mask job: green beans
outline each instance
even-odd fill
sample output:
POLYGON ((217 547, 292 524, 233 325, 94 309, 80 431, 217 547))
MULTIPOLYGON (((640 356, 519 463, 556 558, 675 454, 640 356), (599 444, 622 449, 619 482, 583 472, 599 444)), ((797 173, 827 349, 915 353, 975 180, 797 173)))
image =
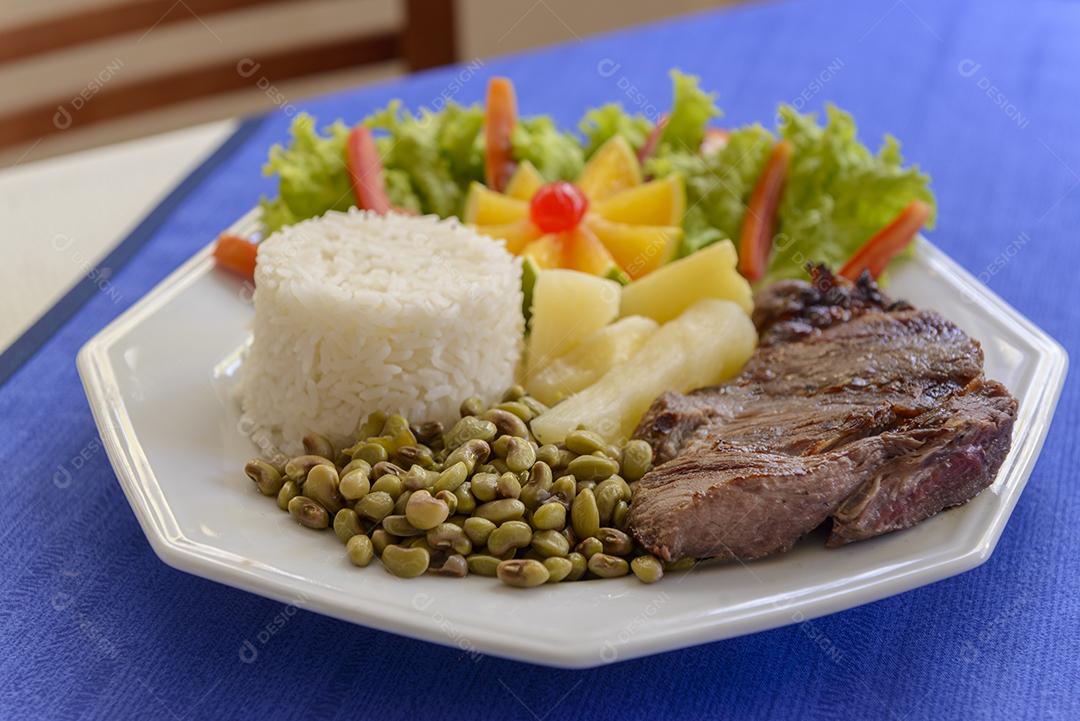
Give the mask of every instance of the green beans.
POLYGON ((371 469, 365 461, 353 461, 346 468, 353 467, 346 472, 344 468, 338 488, 338 491, 345 500, 354 503, 365 496, 371 489, 369 476, 371 469), (358 463, 362 465, 353 465, 358 463))
POLYGON ((394 507, 394 499, 387 493, 383 491, 372 491, 357 502, 354 508, 359 516, 376 523, 381 522, 385 517, 391 513, 394 507))
POLYGON ((498 495, 498 476, 493 473, 485 473, 475 473, 471 482, 471 491, 476 500, 484 503, 495 500, 498 495))
POLYGON ((653 451, 650 444, 642 440, 631 440, 623 447, 621 461, 622 474, 627 480, 632 482, 640 479, 651 469, 653 458, 653 451))
POLYGON ((585 556, 577 552, 572 552, 568 554, 567 559, 571 564, 571 570, 564 579, 567 581, 576 581, 581 579, 585 574, 587 570, 587 560, 585 556))
POLYGON ((632 560, 630 565, 632 571, 637 578, 644 583, 649 584, 654 583, 662 578, 664 571, 662 563, 655 557, 651 555, 642 555, 632 560))
POLYGON ((329 516, 326 509, 310 498, 303 496, 296 496, 288 503, 288 510, 291 516, 299 523, 308 528, 319 530, 327 528, 329 524, 329 516))
POLYGON ((404 490, 404 485, 402 480, 398 475, 387 474, 376 480, 371 486, 369 492, 384 492, 394 500, 401 496, 404 490))
POLYGON ((596 536, 601 543, 603 548, 603 552, 610 555, 622 556, 630 554, 633 549, 633 543, 629 536, 624 532, 614 528, 601 528, 596 536))
POLYGON ((562 476, 553 483, 550 490, 552 496, 560 500, 563 504, 570 505, 576 496, 577 483, 573 476, 562 476))
POLYGON ((433 449, 437 446, 442 446, 443 424, 437 421, 428 421, 413 429, 413 433, 419 443, 433 449))
POLYGON ((533 512, 532 521, 532 525, 539 530, 561 530, 565 527, 566 517, 566 508, 560 502, 549 502, 542 505, 533 512))
POLYGON ((626 560, 621 558, 604 553, 598 553, 591 556, 588 560, 588 570, 595 575, 601 578, 613 578, 626 575, 629 571, 629 565, 626 560))
POLYGON ((444 465, 448 467, 458 462, 464 462, 469 473, 473 473, 474 467, 487 461, 491 454, 491 449, 488 443, 480 439, 471 439, 453 450, 446 459, 444 465))
POLYGON ((372 466, 387 461, 389 454, 384 446, 370 442, 364 442, 352 448, 352 458, 355 460, 363 460, 372 466))
POLYGON ((603 545, 601 541, 595 537, 587 537, 579 542, 575 550, 585 558, 588 559, 597 554, 603 552, 603 545))
POLYGON ((404 515, 391 514, 385 517, 382 521, 382 528, 391 534, 401 538, 405 538, 423 535, 424 531, 413 526, 404 515))
POLYGON ((651 470, 653 453, 647 442, 634 440, 617 447, 581 425, 558 444, 538 445, 527 424, 548 408, 516 386, 491 406, 480 396, 462 401, 459 418, 445 428, 440 422, 412 423, 406 417, 373 412, 357 429, 357 435, 342 452, 328 437, 311 432, 302 439, 304 454, 287 460, 283 469, 275 463, 253 458, 244 468, 260 492, 271 497, 300 524, 317 529, 332 527, 352 564, 363 567, 379 556, 389 573, 405 578, 425 574, 459 577, 469 574, 500 577, 507 584, 520 587, 626 575, 631 572, 644 582, 655 582, 671 567, 652 556, 637 556, 627 528, 633 494, 630 485, 651 470))
POLYGON ((490 534, 497 528, 496 524, 489 520, 478 517, 470 517, 463 523, 463 530, 473 544, 478 547, 486 545, 490 534))
POLYGON ((508 521, 521 519, 524 515, 526 509, 522 501, 515 499, 499 499, 478 506, 474 511, 474 515, 488 520, 499 525, 508 521))
POLYGON ((309 454, 296 457, 289 460, 285 466, 285 475, 290 479, 302 484, 306 478, 311 469, 317 465, 326 465, 332 467, 334 466, 333 461, 323 457, 309 454))
POLYGON ((417 441, 411 430, 407 420, 401 415, 396 414, 388 417, 387 421, 382 430, 382 436, 390 438, 391 444, 391 449, 394 453, 406 446, 416 445, 417 441))
POLYGON ((568 577, 573 569, 573 564, 568 558, 554 556, 544 559, 543 564, 549 574, 548 583, 559 583, 568 577))
POLYGON ((570 549, 569 542, 565 536, 555 530, 540 530, 532 534, 531 541, 532 548, 545 558, 556 556, 563 557, 567 555, 570 549))
POLYGON ((459 411, 462 417, 473 416, 478 416, 485 410, 486 406, 485 402, 479 397, 473 396, 466 399, 461 403, 459 411))
POLYGON ((462 514, 473 514, 477 506, 476 501, 471 492, 471 483, 467 481, 456 488, 453 492, 457 501, 457 507, 456 512, 462 514))
POLYGON ((303 494, 320 504, 331 514, 337 513, 345 504, 345 500, 338 491, 339 480, 336 468, 331 465, 316 465, 309 472, 303 486, 303 494))
POLYGON ((597 484, 594 490, 601 524, 610 524, 613 516, 615 506, 620 501, 628 501, 632 495, 628 484, 620 476, 612 476, 597 484))
POLYGON ((309 433, 303 437, 302 444, 307 454, 312 455, 320 456, 331 461, 335 460, 336 454, 333 444, 325 437, 316 433, 309 433))
POLYGON ((582 455, 577 457, 568 464, 567 471, 580 481, 599 481, 618 473, 619 467, 618 462, 606 457, 591 455, 582 455))
POLYGON ((369 565, 374 555, 374 550, 372 542, 368 536, 362 534, 358 534, 349 538, 346 544, 346 552, 351 563, 359 567, 365 567, 369 565))
POLYGON ((397 544, 400 539, 390 534, 385 530, 380 528, 372 532, 370 537, 375 555, 380 557, 387 546, 397 544))
POLYGON ((490 555, 484 554, 473 554, 468 556, 466 560, 469 572, 480 576, 495 577, 497 573, 497 568, 501 561, 500 559, 490 555))
POLYGON ((697 561, 695 558, 689 557, 686 557, 663 563, 663 568, 665 572, 674 572, 687 571, 691 569, 696 565, 697 561))
POLYGON ((501 561, 497 567, 496 572, 499 579, 504 583, 511 586, 523 588, 533 587, 546 583, 550 576, 548 569, 540 561, 529 559, 514 559, 501 561))
POLYGON ((286 480, 278 470, 270 464, 260 459, 251 459, 245 466, 245 473, 256 485, 259 491, 264 495, 276 497, 286 480))
POLYGON ((468 572, 468 565, 465 557, 457 553, 447 556, 438 567, 433 566, 429 567, 428 572, 437 575, 456 578, 462 578, 466 576, 468 572))
POLYGON ((343 508, 335 514, 333 522, 333 529, 335 534, 342 543, 347 543, 353 536, 364 533, 360 525, 359 518, 354 510, 350 508, 343 508))
POLYGON ((407 445, 397 449, 396 456, 406 467, 413 466, 419 466, 425 469, 432 469, 436 465, 433 453, 428 447, 421 445, 407 445))
POLYGON ((409 523, 417 529, 426 530, 432 529, 444 522, 449 515, 448 505, 441 500, 435 498, 426 490, 419 490, 412 494, 407 503, 405 515, 409 523))
POLYGON ((597 534, 600 527, 600 519, 595 496, 591 490, 586 489, 577 493, 571 507, 571 521, 574 532, 580 538, 586 538, 597 534))
POLYGON ((537 414, 526 404, 519 400, 515 401, 505 401, 494 406, 495 409, 508 412, 516 416, 527 423, 533 419, 537 414))
POLYGON ((504 410, 496 409, 490 409, 482 414, 481 418, 491 423, 495 426, 498 435, 506 435, 519 437, 525 439, 529 438, 530 434, 528 427, 522 419, 515 415, 504 410))
POLYGON ((514 384, 505 391, 502 397, 502 402, 509 402, 516 401, 526 396, 526 390, 521 384, 514 384))
POLYGON ((625 530, 628 525, 628 518, 630 506, 627 501, 620 500, 616 504, 613 510, 611 524, 616 528, 620 530, 625 530))
POLYGON ((290 480, 284 482, 277 495, 277 504, 281 510, 288 511, 288 505, 291 500, 300 494, 299 485, 294 481, 290 480))
POLYGON ((359 439, 366 439, 380 434, 387 421, 387 415, 379 410, 368 415, 364 423, 360 425, 356 432, 359 439))
POLYGON ((593 432, 585 430, 575 430, 567 434, 564 443, 567 449, 579 455, 589 455, 598 452, 605 452, 607 448, 607 444, 602 437, 593 432))
POLYGON ((511 472, 507 472, 499 476, 497 481, 496 488, 497 496, 501 498, 511 498, 515 499, 520 496, 522 489, 520 481, 515 473, 511 472))
POLYGON ((400 578, 415 578, 426 572, 430 563, 430 554, 426 549, 418 547, 407 548, 399 545, 389 545, 383 550, 381 561, 388 572, 400 578))
POLYGON ((503 523, 490 533, 487 542, 488 551, 493 555, 500 556, 512 549, 518 549, 528 547, 533 538, 533 533, 528 524, 521 521, 508 521, 503 523))
POLYGON ((470 440, 477 439, 485 441, 491 441, 497 436, 497 429, 495 424, 489 421, 469 415, 461 418, 444 436, 444 444, 446 448, 453 449, 470 440))
POLYGON ((528 483, 522 488, 519 497, 528 509, 534 510, 550 497, 552 485, 552 473, 550 467, 542 461, 537 461, 530 470, 528 483))
POLYGON ((539 447, 537 451, 537 461, 546 463, 550 468, 557 466, 559 461, 559 448, 551 444, 547 444, 539 447))
POLYGON ((433 492, 444 491, 454 491, 464 483, 468 477, 468 468, 464 462, 457 462, 444 469, 439 475, 432 487, 433 492))
POLYGON ((441 501, 447 506, 449 515, 451 518, 457 513, 457 498, 452 491, 443 490, 434 494, 435 499, 441 501))
POLYGON ((431 488, 437 480, 439 476, 437 472, 427 470, 418 465, 414 465, 401 477, 404 487, 408 490, 418 490, 431 488))
POLYGON ((510 471, 517 472, 527 471, 533 466, 536 461, 536 451, 531 443, 523 438, 519 438, 515 436, 510 436, 510 440, 507 444, 507 452, 505 460, 510 471))
POLYGON ((427 532, 426 537, 429 546, 441 550, 452 550, 456 553, 465 556, 472 552, 473 544, 464 529, 450 523, 443 523, 427 532))

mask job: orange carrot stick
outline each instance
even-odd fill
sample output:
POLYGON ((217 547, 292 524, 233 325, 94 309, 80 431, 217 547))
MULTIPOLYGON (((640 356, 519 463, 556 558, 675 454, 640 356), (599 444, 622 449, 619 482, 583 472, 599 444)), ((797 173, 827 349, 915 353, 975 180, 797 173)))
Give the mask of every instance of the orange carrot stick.
POLYGON ((742 225, 739 252, 739 271, 750 281, 757 281, 764 275, 772 245, 777 212, 793 150, 792 144, 786 140, 781 140, 774 147, 763 171, 755 184, 742 225))
POLYGON ((839 271, 840 275, 854 282, 865 269, 875 278, 879 277, 891 260, 908 246, 932 214, 930 205, 918 200, 913 200, 886 226, 872 236, 847 262, 839 271))
POLYGON ((485 112, 485 180, 490 189, 501 192, 505 189, 515 169, 516 164, 513 159, 511 137, 517 118, 516 98, 513 85, 509 78, 493 77, 488 83, 485 112))
POLYGON ((254 280, 256 264, 257 245, 246 238, 226 234, 222 234, 217 241, 213 254, 217 264, 249 280, 254 280))

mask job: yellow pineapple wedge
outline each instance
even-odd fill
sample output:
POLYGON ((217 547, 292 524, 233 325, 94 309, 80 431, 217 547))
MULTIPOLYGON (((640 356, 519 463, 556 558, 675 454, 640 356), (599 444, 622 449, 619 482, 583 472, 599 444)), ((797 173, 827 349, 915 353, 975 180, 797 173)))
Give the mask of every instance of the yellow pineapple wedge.
POLYGON ((567 353, 556 359, 528 380, 527 389, 529 394, 546 404, 553 405, 592 384, 613 367, 631 357, 653 334, 659 326, 654 320, 638 316, 633 316, 618 320, 592 333, 567 353))
POLYGON ((736 270, 737 254, 731 241, 725 239, 689 256, 670 263, 622 288, 621 316, 642 315, 664 323, 680 315, 683 311, 703 298, 717 298, 733 301, 748 314, 753 310, 752 291, 748 282, 736 270))
POLYGON ((753 352, 757 339, 754 325, 741 307, 730 301, 708 298, 698 301, 677 318, 663 325, 627 360, 615 366, 594 383, 533 419, 530 427, 540 443, 559 443, 580 424, 604 437, 609 442, 619 442, 629 437, 645 412, 658 395, 669 390, 681 392, 716 384, 732 377, 740 370, 753 352))
POLYGON ((611 322, 618 316, 621 287, 616 282, 578 271, 562 269, 540 271, 533 288, 530 328, 527 350, 526 380, 537 373, 551 362, 574 348, 580 341, 611 322))

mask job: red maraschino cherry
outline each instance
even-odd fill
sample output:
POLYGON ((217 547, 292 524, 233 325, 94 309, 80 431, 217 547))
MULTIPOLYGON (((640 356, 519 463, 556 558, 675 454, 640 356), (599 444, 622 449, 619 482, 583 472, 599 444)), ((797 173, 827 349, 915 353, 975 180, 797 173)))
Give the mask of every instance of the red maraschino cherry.
POLYGON ((588 200, 576 185, 565 181, 556 181, 542 186, 535 192, 530 203, 530 216, 534 224, 544 233, 558 233, 571 230, 577 226, 584 216, 588 207, 588 200))

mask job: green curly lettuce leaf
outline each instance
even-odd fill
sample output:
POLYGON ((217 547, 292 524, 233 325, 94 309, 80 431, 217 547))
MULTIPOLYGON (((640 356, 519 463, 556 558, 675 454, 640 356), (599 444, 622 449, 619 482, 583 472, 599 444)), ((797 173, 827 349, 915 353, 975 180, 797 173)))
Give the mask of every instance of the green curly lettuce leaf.
POLYGON ((393 204, 423 213, 433 213, 443 217, 460 214, 469 182, 483 178, 483 163, 481 137, 484 116, 478 107, 464 107, 451 102, 438 112, 422 109, 418 115, 402 110, 400 101, 393 101, 387 107, 364 120, 364 125, 385 133, 377 138, 376 143, 387 177, 387 190, 393 204))
POLYGON ((262 199, 263 221, 269 233, 280 228, 323 213, 330 209, 345 210, 354 202, 344 158, 344 151, 349 129, 341 122, 331 125, 322 136, 317 131, 314 118, 302 113, 295 118, 290 129, 291 140, 287 146, 276 144, 271 148, 268 161, 263 168, 264 175, 278 175, 279 196, 272 200, 262 199))
POLYGON ((679 150, 665 144, 646 165, 646 171, 657 178, 676 173, 683 175, 687 194, 687 211, 683 221, 684 235, 679 256, 688 255, 714 242, 729 238, 737 241, 748 201, 754 185, 764 166, 774 141, 773 136, 761 126, 755 124, 731 132, 727 145, 717 152, 706 156, 679 150))
POLYGON ((635 151, 639 150, 644 144, 654 125, 649 119, 640 114, 629 114, 620 104, 611 103, 588 111, 579 123, 578 128, 584 138, 584 152, 586 158, 590 157, 597 149, 614 136, 621 134, 635 151))
MULTIPOLYGON (((929 177, 914 166, 904 168, 898 141, 888 135, 876 155, 858 140, 853 116, 834 106, 827 106, 825 125, 820 125, 814 114, 801 114, 787 105, 780 107, 780 135, 793 143, 794 151, 778 213, 778 233, 775 239, 765 281, 804 276, 806 262, 823 262, 837 269, 876 232, 889 223, 912 200, 919 199, 935 207, 935 199, 929 187, 929 177)), ((933 227, 933 215, 927 227, 933 227)))
POLYGON ((712 119, 722 117, 722 113, 716 104, 716 94, 703 91, 700 87, 700 79, 696 76, 681 73, 673 69, 670 73, 673 85, 673 100, 671 110, 667 117, 667 123, 661 136, 661 144, 670 146, 677 151, 696 153, 700 147, 708 125, 712 119))
POLYGON ((584 155, 580 142, 573 134, 559 130, 550 117, 544 116, 518 119, 511 134, 511 141, 513 156, 516 161, 530 161, 547 181, 562 180, 573 180, 580 172, 584 163, 584 155))

